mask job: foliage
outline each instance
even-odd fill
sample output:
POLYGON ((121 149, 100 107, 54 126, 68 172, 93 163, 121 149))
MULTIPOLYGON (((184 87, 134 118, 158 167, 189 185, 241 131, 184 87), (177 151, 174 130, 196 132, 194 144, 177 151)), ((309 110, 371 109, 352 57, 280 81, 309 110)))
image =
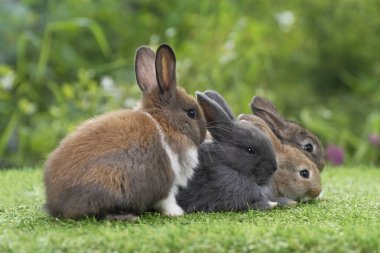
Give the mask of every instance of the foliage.
POLYGON ((380 252, 380 227, 378 198, 380 170, 358 167, 339 169, 327 168, 323 175, 325 196, 321 200, 313 203, 303 203, 288 209, 278 209, 266 212, 251 211, 244 213, 205 213, 191 214, 177 218, 168 218, 152 213, 144 214, 137 223, 98 221, 91 219, 78 221, 54 219, 47 216, 41 209, 44 199, 42 183, 42 170, 38 169, 10 170, 0 171, 0 196, 0 252, 7 252, 207 252, 331 252, 335 253, 346 252, 380 252))
POLYGON ((286 117, 300 122, 319 136, 325 145, 334 144, 344 148, 346 163, 380 164, 380 148, 367 140, 370 134, 380 135, 380 52, 378 48, 380 21, 378 0, 345 0, 333 1, 323 0, 303 1, 249 0, 229 1, 172 1, 134 0, 122 1, 100 0, 44 0, 4 0, 0 5, 0 136, 0 167, 41 164, 46 156, 57 144, 59 140, 85 119, 104 112, 124 107, 133 107, 139 97, 139 91, 134 80, 134 51, 144 43, 154 48, 164 42, 172 45, 177 53, 179 83, 190 92, 197 90, 214 89, 223 94, 232 106, 236 114, 250 111, 247 105, 253 95, 261 95, 271 99, 286 117))

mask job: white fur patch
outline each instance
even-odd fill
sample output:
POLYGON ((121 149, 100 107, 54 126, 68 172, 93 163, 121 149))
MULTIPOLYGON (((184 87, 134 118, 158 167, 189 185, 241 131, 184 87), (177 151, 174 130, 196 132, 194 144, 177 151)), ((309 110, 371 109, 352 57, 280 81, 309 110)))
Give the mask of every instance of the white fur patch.
POLYGON ((274 207, 278 205, 278 202, 276 202, 268 201, 269 206, 273 208, 274 207))
POLYGON ((170 160, 171 166, 175 176, 173 185, 167 198, 158 202, 157 205, 162 207, 164 209, 164 213, 168 212, 168 215, 173 212, 173 215, 181 215, 175 213, 180 213, 179 208, 183 214, 183 210, 177 205, 175 200, 175 196, 177 192, 178 186, 186 186, 188 180, 193 176, 194 170, 198 163, 198 149, 195 147, 191 147, 186 151, 181 164, 179 161, 179 155, 173 151, 167 142, 166 142, 164 134, 158 122, 149 114, 145 113, 154 123, 159 133, 160 137, 161 143, 170 160))
POLYGON ((184 214, 184 212, 182 208, 177 204, 175 197, 177 189, 177 186, 173 186, 171 189, 167 198, 161 200, 156 203, 154 207, 155 208, 161 212, 163 214, 169 216, 180 216, 184 214))
POLYGON ((211 139, 205 139, 203 143, 208 144, 208 143, 212 143, 214 141, 211 139))
POLYGON ((183 159, 182 165, 180 170, 177 175, 175 184, 185 187, 188 181, 192 176, 194 172, 194 168, 198 165, 198 150, 196 147, 192 147, 187 150, 183 159))

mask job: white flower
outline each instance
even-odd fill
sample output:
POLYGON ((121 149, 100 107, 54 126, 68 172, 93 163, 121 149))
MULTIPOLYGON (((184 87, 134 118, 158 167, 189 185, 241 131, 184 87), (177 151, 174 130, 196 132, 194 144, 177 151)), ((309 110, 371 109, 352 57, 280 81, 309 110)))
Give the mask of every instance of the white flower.
POLYGON ((148 44, 152 45, 155 45, 159 43, 160 39, 159 35, 155 34, 152 34, 154 35, 151 35, 150 39, 150 43, 148 44))
POLYGON ((5 90, 10 90, 12 89, 15 77, 14 73, 12 72, 11 72, 6 75, 2 77, 1 76, 0 82, 0 86, 5 90))
POLYGON ((137 103, 138 105, 139 100, 134 98, 127 98, 126 100, 125 98, 124 104, 124 108, 132 108, 136 107, 137 103))
POLYGON ((286 32, 290 30, 295 21, 295 18, 293 12, 289 11, 284 11, 279 13, 275 16, 279 24, 281 29, 286 32))
POLYGON ((113 91, 114 89, 114 80, 109 76, 105 76, 101 79, 100 83, 102 87, 105 91, 113 91))
POLYGON ((219 62, 222 64, 226 64, 231 61, 235 59, 236 55, 234 50, 235 48, 235 44, 233 40, 231 39, 225 43, 223 47, 224 47, 224 54, 219 58, 219 62))
POLYGON ((165 35, 168 37, 174 37, 176 34, 176 28, 172 27, 168 28, 167 28, 165 32, 165 35))

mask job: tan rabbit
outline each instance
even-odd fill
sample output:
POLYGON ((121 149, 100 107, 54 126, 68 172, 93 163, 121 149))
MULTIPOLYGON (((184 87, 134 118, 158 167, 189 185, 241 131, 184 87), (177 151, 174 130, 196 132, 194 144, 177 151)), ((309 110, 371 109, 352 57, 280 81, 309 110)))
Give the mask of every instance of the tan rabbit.
POLYGON ((285 197, 299 201, 305 201, 315 199, 320 195, 322 188, 321 183, 320 172, 315 164, 300 150, 292 146, 280 143, 280 141, 265 122, 265 121, 257 116, 251 115, 243 114, 239 116, 239 120, 245 120, 253 124, 258 127, 268 136, 271 141, 275 151, 278 167, 278 169, 274 175, 272 183, 275 194, 280 197, 285 197))
POLYGON ((268 100, 262 97, 254 96, 251 101, 250 105, 252 112, 266 122, 266 123, 282 143, 290 145, 297 148, 306 155, 309 159, 315 163, 318 168, 321 173, 326 163, 324 149, 319 139, 311 132, 300 125, 294 122, 289 121, 283 118, 273 104, 268 100))
POLYGON ((206 123, 202 112, 196 100, 176 85, 176 62, 174 53, 168 45, 161 45, 157 51, 157 55, 147 47, 142 47, 137 50, 135 64, 136 78, 143 95, 139 108, 135 110, 122 110, 99 116, 85 122, 75 131, 62 140, 58 147, 50 155, 45 164, 45 182, 47 198, 46 208, 52 216, 74 219, 89 216, 122 220, 129 219, 128 214, 140 214, 144 211, 154 209, 166 215, 183 215, 183 210, 176 204, 175 195, 178 186, 185 186, 198 162, 198 148, 205 138, 206 132, 206 123))

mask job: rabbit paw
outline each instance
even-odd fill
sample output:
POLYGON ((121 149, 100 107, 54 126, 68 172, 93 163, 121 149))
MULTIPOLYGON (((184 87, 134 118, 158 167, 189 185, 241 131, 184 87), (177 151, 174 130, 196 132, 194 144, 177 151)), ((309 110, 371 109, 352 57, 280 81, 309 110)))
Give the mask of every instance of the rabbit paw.
POLYGON ((182 208, 176 204, 174 205, 173 205, 169 207, 165 210, 163 212, 164 215, 169 216, 180 216, 184 214, 184 212, 182 208))
POLYGON ((278 202, 279 206, 284 207, 284 206, 288 206, 288 207, 297 205, 298 202, 288 198, 284 197, 278 197, 274 199, 276 200, 274 201, 278 202))
POLYGON ((250 206, 255 210, 259 210, 263 211, 272 209, 280 204, 278 202, 274 202, 266 200, 262 200, 260 201, 255 202, 250 206))
POLYGON ((270 208, 273 208, 275 207, 280 203, 276 202, 268 201, 268 206, 269 204, 270 208))
POLYGON ((185 213, 181 207, 177 204, 175 197, 175 196, 172 191, 171 193, 169 193, 168 197, 162 200, 160 200, 157 204, 156 202, 155 208, 161 212, 163 214, 167 216, 180 216, 184 214, 185 213))

